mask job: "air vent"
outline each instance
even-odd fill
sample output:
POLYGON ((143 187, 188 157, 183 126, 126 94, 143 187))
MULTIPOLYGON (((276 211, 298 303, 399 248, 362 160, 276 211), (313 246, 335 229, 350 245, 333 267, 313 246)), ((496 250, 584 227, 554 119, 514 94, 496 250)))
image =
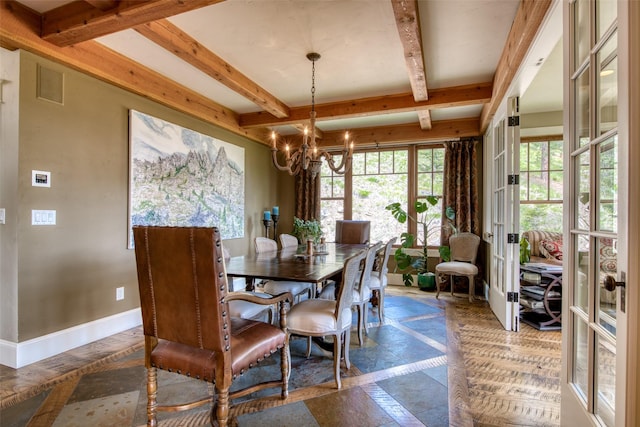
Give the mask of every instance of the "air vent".
POLYGON ((54 102, 63 105, 63 91, 64 75, 60 72, 38 65, 37 74, 37 98, 54 102))

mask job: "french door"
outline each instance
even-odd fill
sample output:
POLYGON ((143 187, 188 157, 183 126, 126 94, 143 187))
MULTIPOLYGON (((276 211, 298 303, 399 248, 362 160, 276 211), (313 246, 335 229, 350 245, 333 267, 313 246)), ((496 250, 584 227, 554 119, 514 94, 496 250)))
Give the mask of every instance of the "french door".
POLYGON ((637 315, 637 302, 628 305, 626 275, 629 265, 629 192, 631 174, 629 156, 631 120, 639 120, 628 115, 632 101, 627 95, 634 73, 629 60, 635 56, 635 78, 638 78, 637 68, 638 52, 630 54, 628 13, 634 9, 636 18, 640 8, 635 1, 597 0, 566 0, 564 6, 565 80, 565 143, 565 191, 564 209, 568 214, 564 232, 565 237, 563 323, 562 425, 626 426, 630 421, 627 414, 627 357, 628 341, 627 328, 629 308, 637 315))
POLYGON ((492 246, 491 257, 491 280, 489 294, 489 302, 492 310, 506 330, 519 331, 519 304, 517 296, 519 292, 519 262, 518 252, 519 248, 517 235, 519 227, 519 188, 517 179, 519 166, 519 118, 518 97, 511 97, 506 101, 506 105, 498 111, 492 132, 492 154, 492 184, 491 235, 492 246))

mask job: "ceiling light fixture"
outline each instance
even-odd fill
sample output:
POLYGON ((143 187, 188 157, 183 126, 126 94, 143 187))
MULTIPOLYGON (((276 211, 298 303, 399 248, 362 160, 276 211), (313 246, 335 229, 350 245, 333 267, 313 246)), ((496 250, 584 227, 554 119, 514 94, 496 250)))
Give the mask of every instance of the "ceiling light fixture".
POLYGON ((313 52, 306 55, 308 59, 312 62, 312 75, 310 125, 304 129, 303 141, 301 145, 295 152, 291 153, 288 143, 285 147, 285 156, 286 164, 283 166, 279 164, 277 157, 278 149, 276 145, 277 136, 274 130, 271 135, 271 147, 273 164, 279 170, 288 172, 291 176, 299 174, 303 171, 310 170, 312 178, 315 178, 320 171, 322 163, 323 156, 331 170, 338 174, 344 174, 350 169, 353 151, 353 143, 349 144, 349 135, 347 131, 345 135, 344 145, 340 163, 336 166, 332 154, 322 149, 318 148, 316 141, 316 128, 315 123, 316 119, 315 102, 315 62, 320 58, 320 54, 313 52))

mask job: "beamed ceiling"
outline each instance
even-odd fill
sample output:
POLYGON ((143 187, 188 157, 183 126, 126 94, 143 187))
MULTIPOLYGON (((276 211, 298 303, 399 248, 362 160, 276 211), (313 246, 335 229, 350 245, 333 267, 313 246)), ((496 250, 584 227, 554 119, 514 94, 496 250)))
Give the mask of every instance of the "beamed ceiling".
POLYGON ((0 45, 7 49, 24 49, 266 145, 271 129, 295 139, 309 118, 311 98, 311 64, 305 55, 313 50, 323 56, 316 64, 316 108, 321 147, 341 145, 344 130, 349 130, 356 145, 364 146, 436 141, 482 135, 528 51, 551 4, 552 0, 243 0, 90 0, 69 2, 64 0, 0 1, 0 45))

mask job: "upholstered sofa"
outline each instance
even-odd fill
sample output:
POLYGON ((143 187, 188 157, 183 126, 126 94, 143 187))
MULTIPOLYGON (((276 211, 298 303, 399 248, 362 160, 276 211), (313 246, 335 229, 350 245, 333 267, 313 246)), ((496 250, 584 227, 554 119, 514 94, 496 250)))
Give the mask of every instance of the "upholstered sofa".
POLYGON ((554 232, 537 230, 528 230, 521 235, 529 242, 530 254, 530 262, 539 262, 557 265, 562 265, 562 247, 563 241, 562 233, 558 232, 554 232))

